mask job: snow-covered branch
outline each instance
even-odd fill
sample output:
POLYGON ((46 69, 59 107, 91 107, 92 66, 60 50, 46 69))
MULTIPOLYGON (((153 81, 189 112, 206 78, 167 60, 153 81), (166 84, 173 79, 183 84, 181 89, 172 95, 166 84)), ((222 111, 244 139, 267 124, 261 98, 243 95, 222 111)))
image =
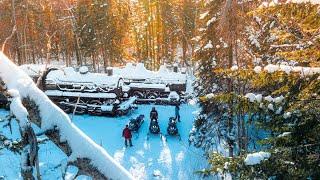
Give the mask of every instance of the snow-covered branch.
MULTIPOLYGON (((133 179, 132 175, 113 159, 102 147, 98 145, 73 124, 67 114, 66 114, 54 104, 50 100, 42 91, 38 89, 31 79, 1 52, 0 53, 0 78, 5 84, 7 89, 15 89, 19 94, 23 100, 23 104, 27 111, 30 121, 39 126, 45 133, 69 158, 69 164, 79 167, 79 174, 87 175, 92 177, 95 179, 133 179)), ((17 114, 18 117, 21 114, 17 114)))
MULTIPOLYGON (((302 77, 315 75, 320 73, 320 67, 310 67, 298 66, 294 66, 281 64, 279 65, 269 64, 263 67, 259 66, 255 66, 253 70, 254 70, 255 73, 260 73, 264 71, 265 72, 269 73, 273 73, 281 71, 287 73, 287 74, 294 73, 299 73, 302 77)), ((236 71, 240 69, 238 66, 235 65, 230 68, 231 71, 236 71)))

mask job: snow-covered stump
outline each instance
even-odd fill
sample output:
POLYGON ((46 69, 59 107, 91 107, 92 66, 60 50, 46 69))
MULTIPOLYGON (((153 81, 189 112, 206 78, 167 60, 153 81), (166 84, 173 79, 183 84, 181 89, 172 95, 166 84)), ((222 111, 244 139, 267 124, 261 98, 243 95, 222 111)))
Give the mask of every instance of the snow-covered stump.
POLYGON ((23 131, 22 132, 22 138, 23 146, 21 158, 21 175, 24 179, 28 180, 30 179, 34 179, 33 174, 34 168, 36 169, 37 175, 37 180, 41 180, 40 169, 39 171, 38 151, 38 147, 37 138, 33 130, 29 124, 28 127, 23 131))
POLYGON ((37 179, 39 180, 41 179, 40 175, 38 157, 38 144, 36 135, 30 124, 27 109, 23 106, 19 92, 15 90, 10 90, 6 92, 10 97, 10 113, 11 113, 13 117, 15 117, 18 122, 20 132, 22 139, 21 143, 22 147, 21 162, 21 176, 25 179, 35 179, 33 176, 33 171, 35 167, 37 171, 37 179))
POLYGON ((15 89, 21 96, 23 103, 23 105, 27 111, 30 121, 40 127, 41 129, 48 137, 52 141, 68 156, 68 164, 76 166, 79 170, 77 175, 85 175, 90 176, 94 179, 133 179, 132 175, 118 163, 100 146, 94 142, 78 128, 72 123, 68 115, 66 114, 53 103, 50 100, 42 91, 38 89, 31 79, 2 53, 0 51, 0 79, 7 89, 15 89))

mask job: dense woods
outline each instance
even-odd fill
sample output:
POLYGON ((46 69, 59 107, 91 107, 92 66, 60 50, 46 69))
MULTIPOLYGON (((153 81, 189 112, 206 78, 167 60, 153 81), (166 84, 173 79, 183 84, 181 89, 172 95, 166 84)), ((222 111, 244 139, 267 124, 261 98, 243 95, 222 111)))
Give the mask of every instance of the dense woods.
POLYGON ((19 64, 32 63, 42 63, 46 62, 50 63, 51 60, 62 61, 69 65, 76 62, 76 65, 90 65, 94 70, 98 70, 99 66, 105 67, 113 65, 122 64, 128 61, 138 62, 144 62, 150 69, 158 69, 160 63, 165 63, 180 62, 184 64, 190 64, 195 45, 192 39, 196 31, 196 17, 198 11, 194 0, 165 1, 155 0, 129 1, 131 0, 90 0, 68 1, 63 0, 53 1, 48 0, 44 1, 35 1, 27 0, 23 1, 11 0, 5 0, 0 2, 1 7, 0 11, 1 28, 7 30, 0 35, 1 45, 7 38, 7 42, 4 51, 19 64))
POLYGON ((260 178, 265 179, 272 177, 281 179, 308 178, 316 179, 320 177, 319 166, 319 135, 315 132, 319 130, 320 124, 318 120, 320 116, 319 67, 320 23, 319 8, 318 4, 304 3, 300 4, 290 3, 275 4, 266 2, 256 7, 256 3, 248 2, 241 3, 231 0, 225 1, 212 1, 204 6, 204 14, 200 15, 202 22, 206 26, 200 39, 200 47, 195 56, 198 66, 197 74, 198 79, 195 83, 195 92, 199 97, 201 111, 195 121, 191 137, 196 147, 202 147, 206 152, 212 167, 202 173, 227 174, 235 178, 246 179, 260 178), (272 154, 264 162, 261 154, 254 154, 262 158, 261 162, 252 164, 249 160, 249 154, 258 151, 266 151, 272 154), (223 144, 224 149, 219 149, 217 144, 223 144))

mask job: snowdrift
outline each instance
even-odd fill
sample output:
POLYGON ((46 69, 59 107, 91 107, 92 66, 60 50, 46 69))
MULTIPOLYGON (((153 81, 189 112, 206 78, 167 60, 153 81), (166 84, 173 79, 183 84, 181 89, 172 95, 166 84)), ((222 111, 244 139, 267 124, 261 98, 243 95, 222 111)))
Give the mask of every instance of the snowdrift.
POLYGON ((138 64, 134 66, 133 64, 129 63, 123 68, 113 68, 114 72, 114 74, 122 77, 125 79, 131 79, 129 80, 138 79, 149 79, 155 83, 181 83, 181 84, 185 83, 186 79, 186 74, 178 73, 169 71, 164 65, 160 66, 160 68, 158 72, 147 70, 145 67, 143 63, 138 63, 138 64))
MULTIPOLYGON (((80 72, 81 68, 80 68, 79 72, 75 71, 72 67, 64 67, 66 68, 62 68, 59 70, 53 71, 48 74, 47 79, 48 80, 58 83, 65 83, 84 84, 102 86, 113 88, 117 88, 120 77, 110 76, 106 77, 106 75, 104 74, 87 72, 85 73, 80 72)), ((85 66, 81 67, 84 68, 85 66)))

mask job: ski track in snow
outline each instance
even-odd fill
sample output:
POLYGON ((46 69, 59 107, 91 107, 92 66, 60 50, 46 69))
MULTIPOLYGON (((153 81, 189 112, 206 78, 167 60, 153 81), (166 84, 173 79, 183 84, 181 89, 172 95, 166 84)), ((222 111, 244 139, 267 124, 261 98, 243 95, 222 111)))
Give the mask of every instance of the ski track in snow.
MULTIPOLYGON (((177 179, 186 180, 200 179, 200 177, 193 172, 207 167, 207 163, 203 156, 201 158, 202 150, 188 146, 188 135, 191 128, 194 117, 192 113, 196 108, 189 105, 182 105, 180 109, 181 121, 178 125, 179 132, 183 141, 179 141, 178 137, 167 137, 167 141, 158 135, 151 135, 148 141, 147 136, 149 121, 149 113, 153 105, 139 105, 137 110, 127 116, 115 118, 109 117, 96 117, 87 115, 79 116, 74 116, 73 122, 90 137, 97 143, 106 149, 113 157, 117 161, 122 165, 137 179, 168 179, 173 180, 177 179), (130 118, 134 118, 143 113, 145 116, 144 122, 139 130, 139 133, 133 133, 133 147, 124 148, 124 140, 121 136, 124 126, 128 123, 130 118)), ((49 142, 40 146, 39 155, 40 153, 40 169, 44 179, 61 179, 61 175, 63 168, 58 165, 66 161, 66 157, 53 143, 49 142)), ((19 157, 8 151, 0 151, 0 162, 0 176, 8 177, 8 179, 21 179, 18 174, 20 170, 19 157), (11 167, 9 169, 3 167, 11 167)), ((169 117, 174 116, 174 106, 155 106, 159 113, 159 124, 163 135, 165 135, 169 117)), ((65 178, 71 179, 76 171, 69 168, 65 178)), ((8 112, 0 109, 0 118, 4 118, 8 112)), ((14 133, 11 137, 17 138, 20 135, 14 133)), ((76 179, 91 179, 87 177, 80 177, 76 179)), ((9 134, 8 130, 3 129, 4 133, 9 134)))
MULTIPOLYGON (((153 105, 139 105, 139 108, 131 114, 127 116, 116 118, 84 116, 75 116, 74 123, 94 140, 100 144, 120 163, 133 174, 134 177, 138 179, 200 179, 194 172, 206 167, 206 160, 202 157, 200 157, 202 151, 193 147, 188 147, 188 135, 191 128, 194 117, 192 113, 195 109, 194 107, 187 105, 182 105, 180 111, 182 122, 177 125, 183 141, 179 141, 177 137, 167 137, 167 141, 159 136, 151 134, 149 140, 146 139, 149 125, 149 113, 153 105), (121 136, 122 130, 129 121, 130 117, 134 118, 141 114, 145 115, 144 121, 138 133, 133 133, 132 143, 133 141, 133 147, 128 148, 124 148, 124 141, 121 136), (90 130, 94 127, 94 131, 90 130)), ((159 113, 159 124, 163 135, 165 135, 169 117, 174 116, 174 106, 159 106, 155 105, 155 106, 159 113)))

